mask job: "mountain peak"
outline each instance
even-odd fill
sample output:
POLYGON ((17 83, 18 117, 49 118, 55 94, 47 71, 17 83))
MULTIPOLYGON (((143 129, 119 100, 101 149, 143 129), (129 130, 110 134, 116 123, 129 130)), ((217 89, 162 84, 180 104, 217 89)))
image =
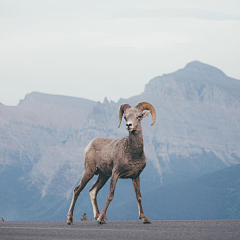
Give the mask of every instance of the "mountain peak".
POLYGON ((203 74, 213 74, 224 75, 225 77, 225 74, 219 69, 210 65, 203 63, 199 61, 193 61, 189 63, 185 66, 184 70, 193 72, 203 74))
POLYGON ((240 81, 227 77, 221 70, 217 68, 199 61, 194 61, 189 63, 182 69, 180 69, 172 73, 153 78, 145 87, 145 93, 150 94, 155 94, 163 96, 171 96, 171 98, 179 98, 184 97, 188 99, 192 98, 203 99, 215 98, 218 102, 219 98, 224 99, 220 95, 228 93, 224 96, 230 96, 239 99, 239 93, 240 81), (215 91, 212 90, 215 89, 215 91))
POLYGON ((108 97, 105 97, 103 103, 104 104, 109 104, 109 102, 107 98, 108 97))

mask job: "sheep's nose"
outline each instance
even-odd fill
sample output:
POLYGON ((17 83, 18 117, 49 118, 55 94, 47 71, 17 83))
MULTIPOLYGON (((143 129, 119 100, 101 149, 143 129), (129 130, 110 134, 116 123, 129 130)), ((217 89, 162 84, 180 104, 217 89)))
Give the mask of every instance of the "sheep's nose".
POLYGON ((132 123, 127 123, 126 125, 127 127, 131 127, 132 125, 132 123))

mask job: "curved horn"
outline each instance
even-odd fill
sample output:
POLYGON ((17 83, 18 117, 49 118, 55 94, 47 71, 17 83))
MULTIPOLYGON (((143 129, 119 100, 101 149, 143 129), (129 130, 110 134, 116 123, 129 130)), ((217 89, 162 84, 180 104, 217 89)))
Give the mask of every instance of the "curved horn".
POLYGON ((132 107, 128 104, 122 104, 119 111, 119 124, 118 129, 120 127, 122 119, 123 114, 126 109, 130 108, 132 107))
POLYGON ((143 111, 144 110, 149 110, 151 113, 153 121, 151 125, 151 126, 155 124, 156 120, 156 113, 154 108, 150 103, 146 102, 141 102, 139 103, 134 107, 137 108, 143 111))

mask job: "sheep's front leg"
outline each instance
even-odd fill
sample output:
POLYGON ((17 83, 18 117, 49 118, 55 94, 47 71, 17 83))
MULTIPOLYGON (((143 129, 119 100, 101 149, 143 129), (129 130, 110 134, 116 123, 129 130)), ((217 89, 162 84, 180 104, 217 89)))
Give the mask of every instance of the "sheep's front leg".
POLYGON ((97 220, 97 221, 99 224, 103 224, 106 223, 105 220, 106 216, 106 212, 110 203, 114 197, 114 193, 116 185, 118 179, 118 175, 116 173, 112 173, 112 175, 110 185, 110 191, 108 197, 107 202, 104 208, 100 214, 100 215, 97 220))
POLYGON ((151 223, 150 221, 145 215, 143 211, 141 200, 140 185, 140 177, 138 176, 137 178, 133 179, 132 180, 134 188, 135 191, 138 204, 139 215, 139 219, 142 219, 143 223, 151 223))

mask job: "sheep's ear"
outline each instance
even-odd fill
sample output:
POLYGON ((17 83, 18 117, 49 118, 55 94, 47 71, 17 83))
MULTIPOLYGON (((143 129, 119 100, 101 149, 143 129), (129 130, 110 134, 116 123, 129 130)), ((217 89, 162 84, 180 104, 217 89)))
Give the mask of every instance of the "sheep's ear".
POLYGON ((148 109, 147 111, 146 111, 142 114, 142 118, 144 118, 148 116, 149 116, 150 112, 148 109))

